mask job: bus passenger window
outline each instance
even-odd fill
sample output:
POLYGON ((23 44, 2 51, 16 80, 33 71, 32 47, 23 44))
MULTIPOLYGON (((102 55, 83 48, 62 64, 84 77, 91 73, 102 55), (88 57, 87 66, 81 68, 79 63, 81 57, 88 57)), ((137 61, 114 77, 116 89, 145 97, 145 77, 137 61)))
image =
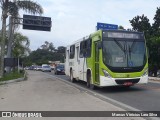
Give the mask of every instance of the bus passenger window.
POLYGON ((87 49, 86 47, 87 51, 86 49, 87 53, 87 57, 91 57, 91 39, 87 40, 87 49))
POLYGON ((80 44, 80 58, 87 57, 91 57, 91 39, 87 39, 89 40, 82 41, 80 44))
POLYGON ((80 44, 80 52, 79 57, 82 58, 83 58, 83 47, 84 49, 83 45, 84 47, 84 43, 83 40, 80 44))
POLYGON ((73 59, 75 54, 75 45, 72 45, 70 48, 70 59, 73 59))

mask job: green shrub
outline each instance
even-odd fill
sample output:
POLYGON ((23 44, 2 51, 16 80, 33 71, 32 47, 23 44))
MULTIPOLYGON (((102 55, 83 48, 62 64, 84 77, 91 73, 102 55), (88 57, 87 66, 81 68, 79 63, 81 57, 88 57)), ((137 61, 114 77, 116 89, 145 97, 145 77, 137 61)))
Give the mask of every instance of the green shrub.
POLYGON ((22 70, 22 72, 21 70, 19 74, 18 71, 13 71, 10 73, 5 73, 4 77, 2 78, 0 78, 0 81, 5 81, 15 79, 24 77, 24 70, 22 70))

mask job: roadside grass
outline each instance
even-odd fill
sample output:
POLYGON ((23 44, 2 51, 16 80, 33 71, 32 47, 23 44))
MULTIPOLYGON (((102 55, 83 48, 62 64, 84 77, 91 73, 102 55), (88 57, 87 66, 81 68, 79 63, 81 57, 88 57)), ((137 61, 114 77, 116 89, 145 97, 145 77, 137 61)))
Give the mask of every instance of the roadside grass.
POLYGON ((2 78, 0 78, 0 81, 6 81, 20 78, 24 77, 24 71, 20 71, 20 73, 17 72, 19 71, 13 71, 10 73, 5 73, 4 77, 2 78))

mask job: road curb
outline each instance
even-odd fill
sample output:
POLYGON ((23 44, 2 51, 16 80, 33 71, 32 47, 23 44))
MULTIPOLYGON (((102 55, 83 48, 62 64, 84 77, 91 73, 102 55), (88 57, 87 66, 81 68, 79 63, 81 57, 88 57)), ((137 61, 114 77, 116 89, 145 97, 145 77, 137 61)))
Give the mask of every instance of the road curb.
POLYGON ((160 83, 160 78, 154 77, 149 77, 149 82, 158 83, 160 83))
POLYGON ((149 77, 149 80, 156 80, 160 81, 160 78, 156 77, 149 77))
POLYGON ((27 75, 27 72, 25 70, 24 77, 16 79, 4 81, 0 81, 0 85, 7 84, 11 83, 24 81, 28 79, 26 79, 27 75))

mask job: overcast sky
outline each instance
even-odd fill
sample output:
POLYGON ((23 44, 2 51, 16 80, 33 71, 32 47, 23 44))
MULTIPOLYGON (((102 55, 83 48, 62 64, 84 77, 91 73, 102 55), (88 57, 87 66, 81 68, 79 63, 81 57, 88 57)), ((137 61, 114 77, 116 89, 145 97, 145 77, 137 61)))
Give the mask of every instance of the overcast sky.
POLYGON ((36 1, 42 6, 44 10, 44 14, 41 16, 50 17, 51 17, 52 21, 52 27, 51 32, 36 31, 30 30, 23 30, 21 26, 18 31, 27 36, 30 40, 30 46, 31 50, 35 50, 39 47, 46 41, 53 42, 54 46, 56 47, 61 46, 65 46, 89 34, 94 32, 97 22, 107 23, 121 25, 125 28, 131 28, 129 21, 130 20, 135 16, 144 14, 146 16, 150 19, 150 23, 153 23, 153 18, 155 14, 157 8, 160 4, 160 0, 33 0, 36 1))

